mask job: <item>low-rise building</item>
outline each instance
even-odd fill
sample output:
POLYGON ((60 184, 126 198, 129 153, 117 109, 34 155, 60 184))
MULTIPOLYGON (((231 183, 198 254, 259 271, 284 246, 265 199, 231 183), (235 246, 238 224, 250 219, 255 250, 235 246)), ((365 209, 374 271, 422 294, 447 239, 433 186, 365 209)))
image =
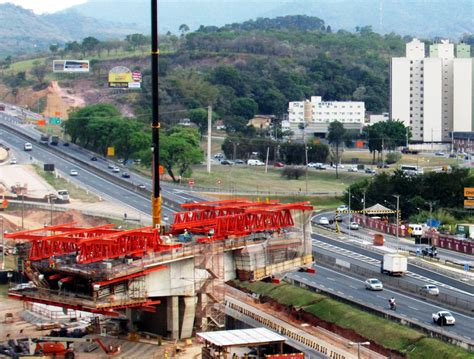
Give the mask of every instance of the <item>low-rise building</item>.
POLYGON ((471 132, 453 132, 452 136, 453 146, 454 151, 461 152, 470 153, 474 153, 474 131, 469 131, 471 132))
POLYGON ((365 102, 335 101, 322 101, 322 96, 312 96, 310 101, 305 101, 289 102, 288 115, 289 128, 294 134, 294 138, 311 137, 323 137, 327 134, 330 122, 337 121, 342 123, 346 129, 353 129, 360 130, 363 128, 365 119, 365 102))

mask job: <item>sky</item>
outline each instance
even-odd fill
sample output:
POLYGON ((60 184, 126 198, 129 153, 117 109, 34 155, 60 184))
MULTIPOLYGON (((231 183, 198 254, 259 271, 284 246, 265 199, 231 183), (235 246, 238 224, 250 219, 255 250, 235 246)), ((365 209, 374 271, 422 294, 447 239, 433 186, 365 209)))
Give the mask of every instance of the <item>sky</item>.
POLYGON ((71 6, 80 4, 88 2, 85 0, 0 0, 0 3, 5 3, 9 2, 23 7, 24 8, 33 10, 37 14, 48 13, 52 13, 57 11, 62 10, 71 6))

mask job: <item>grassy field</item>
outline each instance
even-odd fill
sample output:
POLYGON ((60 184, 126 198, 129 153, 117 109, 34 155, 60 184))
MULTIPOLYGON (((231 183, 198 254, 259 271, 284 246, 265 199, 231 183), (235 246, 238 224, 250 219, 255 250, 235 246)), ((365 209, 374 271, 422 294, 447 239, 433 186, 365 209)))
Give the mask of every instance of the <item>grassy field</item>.
MULTIPOLYGON (((413 165, 417 165, 421 167, 439 167, 445 165, 457 165, 457 160, 453 158, 440 157, 436 156, 419 154, 420 155, 403 154, 401 160, 395 164, 389 165, 393 168, 398 168, 402 164, 413 165)), ((353 151, 347 150, 343 152, 342 161, 344 163, 352 163, 352 159, 357 158, 361 164, 372 165, 372 154, 368 151, 353 151)), ((378 163, 377 159, 375 163, 378 163)))
POLYGON ((323 294, 320 294, 285 283, 277 285, 271 283, 257 282, 253 283, 236 281, 238 285, 256 293, 267 296, 283 304, 293 306, 312 314, 328 322, 333 323, 340 327, 350 329, 364 337, 388 349, 395 350, 413 359, 426 359, 430 358, 447 359, 455 358, 460 359, 472 358, 472 353, 453 345, 447 344, 439 340, 428 338, 421 332, 363 311, 347 304, 336 301, 323 294))
POLYGON ((56 178, 53 173, 43 171, 43 169, 38 166, 34 166, 37 173, 43 178, 53 187, 57 190, 62 189, 67 189, 69 192, 71 198, 74 199, 80 200, 83 202, 94 203, 99 201, 99 198, 95 195, 79 187, 73 183, 69 182, 62 178, 56 178))
MULTIPOLYGON (((269 166, 267 174, 263 165, 262 167, 233 166, 225 166, 216 164, 212 166, 212 173, 208 174, 205 166, 194 166, 192 176, 195 182, 195 186, 209 188, 220 188, 224 191, 231 192, 242 192, 255 191, 262 195, 283 193, 290 194, 306 194, 306 183, 304 175, 297 180, 289 180, 281 176, 282 168, 274 168, 269 166)), ((312 169, 308 169, 308 194, 320 193, 331 194, 340 194, 349 185, 366 176, 365 174, 355 174, 342 170, 337 180, 334 171, 319 171, 312 169)))

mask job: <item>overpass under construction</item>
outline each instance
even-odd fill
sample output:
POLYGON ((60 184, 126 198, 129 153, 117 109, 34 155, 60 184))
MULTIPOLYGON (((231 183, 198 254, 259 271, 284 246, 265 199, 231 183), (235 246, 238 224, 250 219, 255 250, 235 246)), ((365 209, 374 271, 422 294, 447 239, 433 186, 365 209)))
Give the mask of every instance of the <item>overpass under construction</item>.
POLYGON ((11 288, 8 295, 12 298, 127 319, 128 331, 142 330, 173 338, 189 338, 196 330, 205 331, 224 327, 225 282, 233 279, 248 280, 259 280, 312 263, 309 219, 313 209, 307 202, 282 204, 277 201, 256 202, 244 199, 231 200, 183 204, 184 211, 175 213, 173 224, 167 229, 149 227, 127 230, 117 229, 110 225, 88 228, 77 227, 72 223, 7 234, 7 238, 16 239, 19 252, 19 267, 31 282, 11 288))

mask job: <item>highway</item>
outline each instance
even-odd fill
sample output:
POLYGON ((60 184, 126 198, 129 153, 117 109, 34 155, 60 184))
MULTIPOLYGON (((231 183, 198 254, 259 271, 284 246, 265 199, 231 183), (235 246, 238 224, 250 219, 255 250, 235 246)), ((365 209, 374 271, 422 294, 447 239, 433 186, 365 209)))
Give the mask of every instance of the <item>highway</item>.
MULTIPOLYGON (((364 228, 360 226, 358 230, 349 231, 348 223, 349 215, 342 215, 344 221, 339 223, 342 232, 347 235, 350 234, 353 236, 361 238, 365 240, 372 241, 374 234, 379 232, 368 228, 364 228)), ((402 238, 397 239, 395 236, 384 234, 385 242, 386 246, 394 248, 401 248, 415 252, 417 247, 425 247, 428 245, 417 245, 413 241, 402 238)), ((463 263, 468 262, 472 262, 474 267, 474 259, 472 255, 457 252, 441 248, 438 248, 438 256, 443 259, 450 260, 450 261, 463 263)), ((335 211, 329 212, 322 212, 315 215, 316 221, 319 221, 319 218, 324 217, 331 219, 335 216, 335 211)), ((329 226, 329 228, 335 229, 334 225, 329 226)))
MULTIPOLYGON (((362 261, 367 264, 375 267, 378 272, 380 268, 380 263, 383 257, 382 255, 353 245, 347 242, 337 241, 327 236, 312 233, 313 245, 319 251, 325 249, 332 253, 330 255, 337 258, 362 261)), ((408 264, 409 275, 403 279, 410 278, 414 280, 420 280, 425 284, 430 283, 453 291, 456 296, 471 300, 474 296, 474 287, 466 283, 441 274, 408 264)))
MULTIPOLYGON (((317 273, 315 274, 300 272, 288 274, 287 278, 296 279, 310 286, 326 290, 349 299, 354 299, 378 310, 384 310, 392 314, 388 306, 388 299, 393 296, 396 300, 397 304, 396 314, 400 315, 408 320, 415 320, 438 329, 440 328, 432 322, 432 313, 445 309, 438 305, 408 296, 397 291, 386 289, 376 292, 366 290, 363 281, 342 273, 316 265, 317 273)), ((443 327, 443 330, 456 334, 472 341, 474 338, 474 317, 450 310, 456 320, 456 325, 443 327)))

